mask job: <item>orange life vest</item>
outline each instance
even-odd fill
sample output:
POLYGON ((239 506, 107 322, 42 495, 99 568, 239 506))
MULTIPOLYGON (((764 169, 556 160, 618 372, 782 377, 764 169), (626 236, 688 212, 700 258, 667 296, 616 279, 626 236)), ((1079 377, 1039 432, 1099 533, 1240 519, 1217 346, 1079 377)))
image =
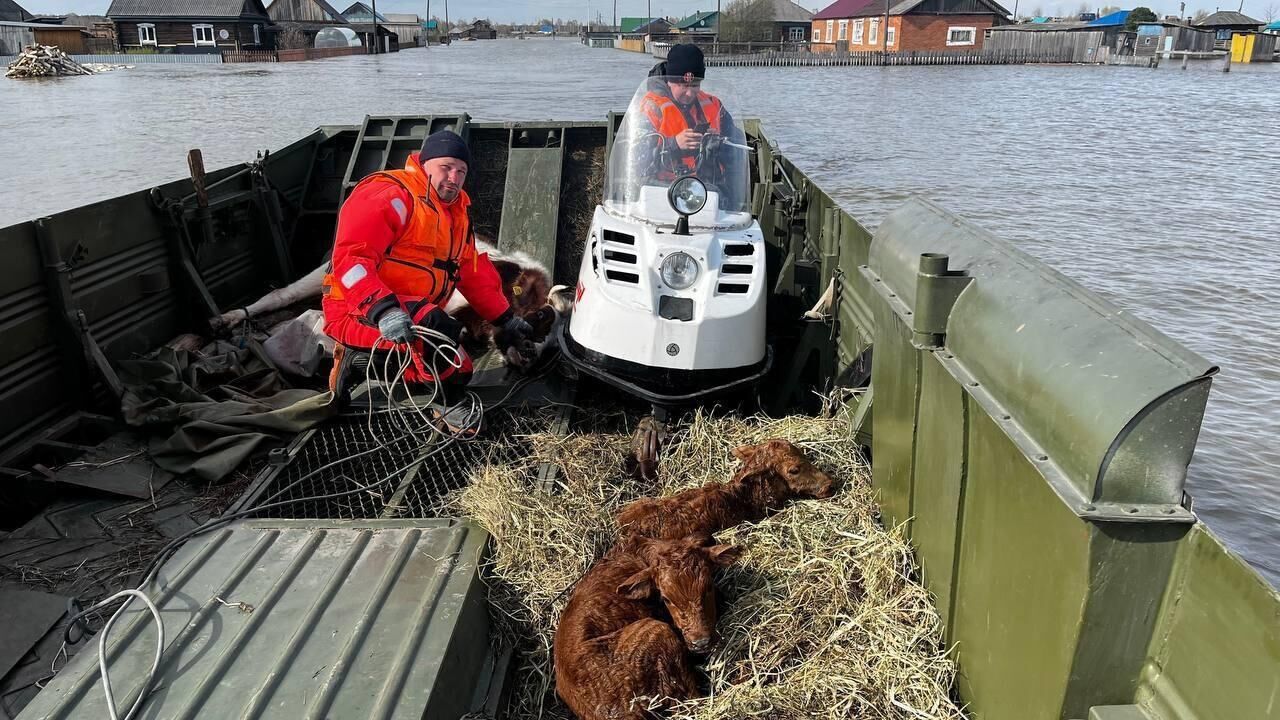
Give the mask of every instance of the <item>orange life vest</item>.
MULTIPOLYGON (((649 91, 643 100, 642 107, 653 126, 662 135, 667 138, 674 138, 686 129, 697 129, 697 125, 706 124, 710 132, 721 134, 722 103, 718 98, 705 92, 699 91, 695 102, 686 108, 681 108, 670 96, 657 92, 649 91)), ((680 158, 691 172, 696 169, 696 154, 690 154, 680 158)))
MULTIPOLYGON (((456 286, 459 264, 465 256, 475 260, 475 252, 466 252, 473 242, 467 209, 470 204, 469 196, 462 190, 453 203, 445 204, 440 200, 426 173, 414 156, 410 158, 404 169, 378 172, 366 176, 356 187, 369 183, 394 183, 406 190, 414 200, 409 209, 406 225, 398 238, 385 248, 376 268, 377 275, 390 291, 400 297, 421 297, 434 304, 444 303, 456 286)), ((324 286, 335 290, 339 287, 332 277, 326 277, 324 286)))

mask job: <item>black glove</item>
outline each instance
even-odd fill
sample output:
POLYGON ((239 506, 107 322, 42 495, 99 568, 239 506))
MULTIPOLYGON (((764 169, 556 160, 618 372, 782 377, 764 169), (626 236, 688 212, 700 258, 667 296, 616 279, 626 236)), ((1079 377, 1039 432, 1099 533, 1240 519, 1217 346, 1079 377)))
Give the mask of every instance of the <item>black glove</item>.
POLYGON ((392 307, 382 312, 377 319, 377 325, 381 336, 392 343, 408 343, 412 338, 412 322, 410 316, 402 309, 398 307, 392 307))
POLYGON ((518 367, 526 367, 536 359, 536 347, 531 340, 533 329, 531 325, 521 317, 516 317, 511 309, 504 313, 492 323, 497 329, 494 339, 498 349, 512 364, 518 367))
POLYGON ((420 324, 423 326, 447 336, 454 345, 458 344, 463 328, 462 324, 449 315, 441 307, 435 307, 423 318, 420 324))

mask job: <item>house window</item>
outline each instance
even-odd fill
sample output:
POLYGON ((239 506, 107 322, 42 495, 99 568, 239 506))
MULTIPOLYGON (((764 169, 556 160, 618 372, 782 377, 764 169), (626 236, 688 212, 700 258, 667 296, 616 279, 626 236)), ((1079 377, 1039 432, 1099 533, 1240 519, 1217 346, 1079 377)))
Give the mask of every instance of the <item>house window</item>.
POLYGON ((155 28, 154 24, 138 24, 139 41, 141 45, 157 45, 155 28))
POLYGON ((975 44, 976 27, 953 27, 948 28, 947 43, 948 46, 962 46, 975 44))
POLYGON ((894 46, 896 39, 896 29, 891 23, 886 29, 886 44, 889 46, 894 46))
POLYGON ((821 29, 817 28, 813 28, 813 43, 821 43, 822 39, 822 34, 821 29))
POLYGON ((804 39, 804 28, 798 26, 790 28, 789 39, 793 42, 802 42, 804 39))
POLYGON ((838 41, 843 41, 847 39, 848 24, 848 20, 839 20, 839 33, 837 37, 838 41))
POLYGON ((870 20, 870 27, 868 39, 868 44, 873 45, 877 45, 879 42, 879 32, 880 20, 876 19, 870 20))
POLYGON ((826 20, 826 28, 825 35, 829 42, 833 42, 835 37, 834 30, 834 20, 826 20))
POLYGON ((194 44, 197 46, 216 46, 216 41, 214 35, 214 29, 212 25, 204 24, 193 25, 193 30, 194 44))
POLYGON ((253 43, 256 45, 261 44, 260 27, 259 23, 252 26, 253 34, 253 43))
POLYGON ((853 44, 860 45, 863 43, 864 31, 864 20, 855 20, 853 27, 853 44))

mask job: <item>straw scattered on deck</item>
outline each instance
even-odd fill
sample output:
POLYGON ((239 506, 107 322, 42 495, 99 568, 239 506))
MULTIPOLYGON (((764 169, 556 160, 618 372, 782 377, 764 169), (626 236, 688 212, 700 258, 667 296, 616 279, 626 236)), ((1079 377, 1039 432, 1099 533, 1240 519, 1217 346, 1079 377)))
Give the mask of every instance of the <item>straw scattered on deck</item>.
MULTIPOLYGON (((495 552, 487 574, 501 636, 517 646, 514 694, 508 718, 571 717, 554 696, 551 650, 553 632, 572 585, 614 543, 616 510, 632 499, 730 478, 736 463, 729 450, 736 445, 777 437, 803 445, 817 464, 835 476, 842 487, 833 499, 800 501, 768 519, 722 532, 718 539, 746 546, 747 553, 718 583, 725 601, 718 628, 722 639, 705 663, 710 695, 684 703, 675 714, 681 720, 725 720, 741 718, 963 718, 951 691, 956 669, 941 644, 941 622, 926 591, 920 586, 911 553, 900 528, 882 529, 869 485, 868 470, 848 430, 848 418, 728 419, 698 414, 676 435, 662 459, 660 487, 632 481, 619 471, 628 448, 627 433, 581 432, 562 437, 544 433, 524 437, 534 450, 525 462, 482 466, 455 501, 462 513, 481 523, 495 538, 495 552), (532 468, 542 462, 557 463, 562 471, 557 495, 535 493, 532 468)), ((618 426, 618 416, 588 419, 584 428, 618 426)))

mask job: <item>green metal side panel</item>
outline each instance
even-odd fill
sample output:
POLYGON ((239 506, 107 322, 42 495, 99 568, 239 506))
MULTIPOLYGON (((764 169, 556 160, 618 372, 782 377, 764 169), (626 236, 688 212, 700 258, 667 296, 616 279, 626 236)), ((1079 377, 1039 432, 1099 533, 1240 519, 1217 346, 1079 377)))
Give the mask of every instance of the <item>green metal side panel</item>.
POLYGON ((962 497, 966 458, 967 417, 964 391, 932 353, 925 353, 921 362, 919 423, 917 434, 913 504, 915 519, 912 529, 912 537, 927 588, 933 593, 940 615, 947 624, 948 637, 951 630, 951 599, 958 542, 958 515, 962 497))
MULTIPOLYGON (((186 543, 146 590, 159 607, 165 623, 166 646, 153 694, 139 717, 178 720, 186 718, 456 718, 477 708, 488 688, 490 652, 483 586, 477 571, 488 535, 465 522, 446 520, 383 521, 260 520, 239 522, 186 543)), ((21 720, 107 717, 98 673, 96 648, 79 653, 24 710, 21 720)), ((114 630, 108 647, 111 678, 119 706, 128 707, 136 697, 151 661, 155 636, 150 614, 136 602, 114 630)))
POLYGON ((875 389, 875 410, 872 420, 873 485, 876 489, 886 525, 908 523, 912 515, 911 500, 920 357, 909 342, 909 331, 886 306, 876 309, 875 360, 872 367, 872 385, 875 389))
POLYGON ((1169 585, 1137 695, 1138 703, 1162 720, 1264 720, 1280 718, 1280 595, 1240 559, 1227 551, 1203 525, 1196 525, 1179 544, 1173 578, 1169 585))
POLYGON ((557 143, 554 147, 532 148, 513 147, 510 151, 498 242, 498 246, 503 250, 524 252, 549 269, 555 267, 561 177, 563 165, 563 143, 557 143))
POLYGON ((970 412, 968 467, 962 514, 962 533, 952 635, 960 671, 961 696, 972 702, 973 717, 983 720, 1058 720, 1071 669, 1075 638, 1089 589, 1088 528, 1064 505, 994 421, 980 412, 970 412))
POLYGON ((889 215, 878 229, 865 272, 897 295, 897 312, 920 333, 922 316, 945 320, 946 347, 961 361, 965 381, 985 386, 983 402, 988 413, 1014 415, 1019 432, 1016 438, 1025 455, 1036 460, 1045 479, 1078 515, 1104 519, 1193 521, 1181 506, 1184 478, 1198 432, 1214 367, 1210 363, 1003 241, 925 201, 915 200, 889 215), (934 281, 918 269, 925 253, 944 254, 972 280, 940 318, 936 308, 923 308, 914 318, 906 315, 934 281))
POLYGON ((462 114, 439 116, 366 116, 362 125, 345 174, 341 196, 343 201, 359 181, 373 172, 403 168, 409 155, 420 150, 423 141, 427 135, 445 129, 452 130, 468 140, 469 115, 462 114))

